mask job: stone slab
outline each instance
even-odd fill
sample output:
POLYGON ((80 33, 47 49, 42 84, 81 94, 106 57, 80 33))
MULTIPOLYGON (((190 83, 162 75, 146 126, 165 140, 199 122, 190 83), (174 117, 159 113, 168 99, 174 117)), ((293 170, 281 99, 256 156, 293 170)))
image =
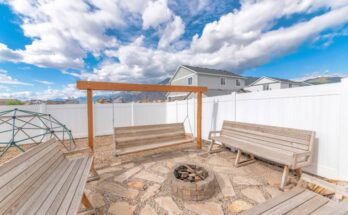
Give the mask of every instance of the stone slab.
POLYGON ((159 191, 161 186, 159 184, 155 184, 151 186, 145 191, 145 192, 141 198, 141 202, 143 202, 157 194, 159 191))
POLYGON ((166 179, 162 176, 157 175, 144 170, 140 172, 133 177, 141 179, 154 182, 159 183, 163 183, 165 180, 166 179))
POLYGON ((219 185, 221 191, 225 199, 226 198, 231 198, 236 196, 232 183, 231 183, 229 175, 220 173, 216 174, 215 173, 217 181, 219 185))
POLYGON ((255 188, 246 188, 242 190, 241 189, 242 194, 249 198, 249 199, 253 200, 258 203, 262 203, 266 200, 263 194, 259 189, 255 188))
POLYGON ((182 212, 177 205, 173 200, 171 197, 167 196, 168 197, 159 197, 155 199, 155 202, 161 207, 168 212, 168 215, 179 215, 183 214, 182 212))
POLYGON ((116 215, 133 215, 135 210, 136 206, 129 205, 127 202, 115 202, 117 203, 112 203, 108 211, 110 213, 116 215))
POLYGON ((135 199, 138 196, 139 192, 139 191, 127 188, 124 187, 116 183, 104 181, 98 184, 97 183, 96 189, 102 192, 110 193, 111 194, 122 197, 131 199, 135 199))
POLYGON ((211 214, 218 215, 224 215, 221 205, 213 202, 209 202, 200 204, 192 203, 189 204, 187 202, 184 207, 197 214, 202 215, 213 215, 211 214))
POLYGON ((140 171, 142 170, 142 167, 138 166, 136 167, 134 167, 126 171, 120 175, 116 176, 114 179, 114 181, 121 183, 128 179, 139 172, 140 171))
POLYGON ((155 209, 148 205, 145 206, 145 207, 141 209, 139 215, 157 215, 157 214, 155 210, 155 209))

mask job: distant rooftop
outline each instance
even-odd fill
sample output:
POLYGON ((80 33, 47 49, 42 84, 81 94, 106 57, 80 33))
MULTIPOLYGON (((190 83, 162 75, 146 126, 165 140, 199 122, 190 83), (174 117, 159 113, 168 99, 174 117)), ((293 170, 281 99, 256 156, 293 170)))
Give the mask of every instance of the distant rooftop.
POLYGON ((290 83, 294 84, 309 85, 311 84, 304 82, 300 82, 294 81, 287 79, 278 78, 266 76, 262 76, 264 77, 254 78, 256 77, 250 77, 249 81, 248 82, 247 84, 246 82, 246 86, 252 85, 257 81, 263 78, 265 78, 272 79, 277 81, 290 83))
POLYGON ((238 74, 234 73, 224 70, 214 69, 198 67, 193 66, 183 65, 185 67, 198 73, 205 74, 222 75, 228 76, 241 77, 241 78, 243 77, 238 74))

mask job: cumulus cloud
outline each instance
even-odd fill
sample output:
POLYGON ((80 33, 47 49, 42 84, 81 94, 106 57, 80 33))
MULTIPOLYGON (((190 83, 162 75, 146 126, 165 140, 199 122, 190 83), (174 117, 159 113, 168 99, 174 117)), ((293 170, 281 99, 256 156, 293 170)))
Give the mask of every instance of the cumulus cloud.
POLYGON ((167 26, 162 33, 161 37, 158 43, 158 48, 163 49, 163 48, 167 48, 171 43, 176 41, 181 37, 184 32, 185 28, 185 25, 180 17, 176 16, 175 16, 172 22, 167 25, 167 26))
POLYGON ((41 92, 26 91, 12 92, 0 92, 0 98, 11 98, 9 99, 15 98, 23 100, 35 99, 42 100, 48 100, 58 98, 67 99, 72 97, 77 98, 83 96, 85 96, 85 92, 76 89, 76 88, 75 84, 69 84, 65 86, 63 86, 63 89, 48 89, 41 92))
MULTIPOLYGON (((335 0, 331 1, 313 0, 297 0, 285 1, 263 0, 240 0, 240 7, 226 13, 216 20, 206 24, 193 38, 183 38, 188 24, 184 22, 184 17, 170 9, 166 0, 126 1, 115 0, 61 1, 42 1, 34 0, 28 1, 12 0, 7 2, 15 13, 19 14, 22 20, 21 26, 26 36, 32 38, 33 42, 22 50, 10 50, 5 44, 0 45, 0 60, 24 62, 41 66, 47 66, 62 69, 62 73, 72 75, 78 78, 90 80, 153 83, 171 75, 180 64, 186 64, 218 68, 238 72, 261 65, 291 52, 305 42, 322 37, 321 33, 331 29, 337 29, 348 22, 348 0, 335 0), (140 29, 130 42, 122 42, 118 36, 107 34, 108 29, 126 30, 129 25, 136 26, 140 29), (84 59, 89 52, 96 56, 103 56, 103 60, 89 72, 84 67, 84 59), (282 26, 280 20, 293 18, 295 22, 282 26), (68 68, 81 68, 81 73, 69 72, 68 68), (153 41, 148 37, 158 37, 153 41), (294 19, 299 15, 303 15, 298 19, 294 19)), ((203 0, 181 1, 181 5, 188 1, 187 6, 193 14, 194 10, 201 11, 213 8, 214 1, 203 0)))
POLYGON ((162 23, 167 22, 172 17, 172 13, 170 9, 168 8, 166 0, 158 0, 156 1, 149 1, 142 15, 143 24, 143 28, 146 29, 150 27, 156 28, 154 27, 156 27, 162 23))

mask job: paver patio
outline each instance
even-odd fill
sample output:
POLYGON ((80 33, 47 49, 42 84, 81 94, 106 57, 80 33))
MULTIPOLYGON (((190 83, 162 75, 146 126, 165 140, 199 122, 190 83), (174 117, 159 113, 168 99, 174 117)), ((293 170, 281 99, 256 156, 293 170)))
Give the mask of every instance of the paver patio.
MULTIPOLYGON (((87 183, 86 187, 88 196, 91 200, 92 204, 97 208, 97 214, 141 214, 145 215, 154 214, 174 214, 238 214, 238 212, 245 210, 280 194, 281 193, 278 189, 282 172, 281 168, 261 161, 237 168, 233 167, 233 162, 235 158, 236 154, 231 152, 226 149, 217 153, 207 154, 206 150, 197 150, 194 145, 174 147, 161 150, 154 154, 150 152, 143 152, 132 156, 116 157, 112 156, 113 147, 111 136, 96 137, 95 162, 97 170, 100 175, 100 180, 87 183), (180 162, 194 163, 213 170, 218 178, 217 190, 215 195, 209 200, 196 202, 192 201, 182 201, 171 196, 168 184, 168 174, 172 173, 171 169, 175 164, 180 162)), ((296 181, 295 177, 290 178, 292 183, 286 187, 289 189, 295 185, 296 181)), ((85 144, 85 138, 77 141, 79 146, 85 144)))

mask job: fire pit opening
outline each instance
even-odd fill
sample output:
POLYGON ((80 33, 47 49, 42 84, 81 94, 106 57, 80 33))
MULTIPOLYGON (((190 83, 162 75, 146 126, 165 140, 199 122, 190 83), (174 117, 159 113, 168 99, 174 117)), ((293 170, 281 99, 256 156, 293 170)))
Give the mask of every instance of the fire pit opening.
POLYGON ((196 201, 205 200, 210 198, 214 195, 216 186, 216 181, 214 173, 210 170, 200 166, 193 164, 178 164, 173 168, 173 172, 169 174, 171 174, 171 179, 170 183, 172 195, 183 200, 196 201))
POLYGON ((182 180, 186 182, 196 182, 201 181, 208 177, 208 172, 202 167, 201 167, 194 165, 187 164, 185 165, 181 165, 174 170, 174 174, 176 178, 182 180))

